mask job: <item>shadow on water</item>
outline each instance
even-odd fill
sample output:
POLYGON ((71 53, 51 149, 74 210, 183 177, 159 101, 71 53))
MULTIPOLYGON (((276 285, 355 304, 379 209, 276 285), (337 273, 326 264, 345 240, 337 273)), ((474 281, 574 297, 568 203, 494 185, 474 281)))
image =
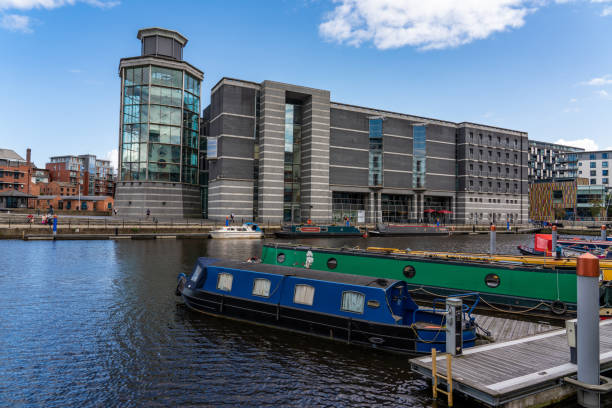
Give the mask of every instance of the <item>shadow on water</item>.
MULTIPOLYGON (((44 242, 0 241, 0 362, 0 406, 135 405, 167 405, 370 406, 374 405, 424 407, 432 405, 426 382, 410 373, 406 357, 377 352, 333 342, 212 317, 189 311, 174 294, 177 273, 189 273, 197 256, 242 259, 260 255, 262 240, 171 240, 127 241, 68 241, 44 242)), ((388 246, 413 249, 486 250, 489 244, 486 236, 428 238, 322 239, 302 241, 306 245, 339 247, 344 246, 388 246)), ((497 244, 511 252, 516 245, 529 243, 532 237, 499 235, 497 244)))

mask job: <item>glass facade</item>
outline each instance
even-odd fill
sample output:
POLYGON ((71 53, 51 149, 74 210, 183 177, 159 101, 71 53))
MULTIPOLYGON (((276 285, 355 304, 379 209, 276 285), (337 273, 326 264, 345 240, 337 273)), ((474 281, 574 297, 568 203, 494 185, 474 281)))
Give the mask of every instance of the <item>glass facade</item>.
POLYGON ((382 118, 369 119, 369 186, 383 186, 382 165, 383 139, 383 123, 382 118))
POLYGON ((426 127, 422 125, 413 126, 413 188, 425 188, 426 163, 426 127))
POLYGON ((121 155, 121 180, 144 180, 181 182, 191 184, 198 184, 199 113, 200 107, 200 81, 183 71, 150 65, 124 69, 123 82, 123 109, 121 155))
POLYGON ((301 105, 287 103, 285 106, 285 139, 284 162, 284 192, 283 221, 288 222, 301 222, 300 209, 300 178, 301 156, 301 137, 302 115, 302 109, 301 105))
POLYGON ((409 195, 389 194, 382 194, 381 196, 382 222, 402 222, 406 223, 411 221, 411 207, 412 203, 409 195))
POLYGON ((333 221, 337 223, 342 223, 345 217, 349 217, 352 223, 357 222, 358 218, 358 213, 360 210, 365 211, 368 194, 366 193, 338 192, 332 192, 332 213, 333 221))

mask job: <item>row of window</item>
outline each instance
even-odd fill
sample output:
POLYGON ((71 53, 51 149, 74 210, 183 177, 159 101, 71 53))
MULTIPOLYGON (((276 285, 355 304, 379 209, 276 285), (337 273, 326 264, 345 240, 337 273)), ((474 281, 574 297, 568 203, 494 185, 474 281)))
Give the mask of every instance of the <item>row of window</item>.
MULTIPOLYGON (((469 158, 476 158, 476 155, 474 155, 474 149, 470 147, 469 152, 469 158)), ((485 157, 482 149, 479 149, 478 154, 479 155, 477 155, 479 159, 483 159, 485 157)), ((501 151, 497 151, 496 154, 498 163, 502 161, 501 151)), ((488 158, 491 162, 493 159, 493 152, 492 150, 488 150, 488 158)), ((506 162, 510 162, 510 155, 509 153, 505 153, 505 159, 506 162)), ((519 161, 518 156, 515 152, 514 157, 514 163, 518 163, 519 161)))
MULTIPOLYGON (((589 164, 590 169, 597 168, 597 162, 591 161, 589 164)), ((606 168, 610 167, 609 166, 609 162, 608 161, 605 161, 601 162, 601 167, 606 168)), ((581 167, 582 166, 582 162, 579 162, 578 165, 579 166, 581 167)))
MULTIPOLYGON (((607 184, 609 183, 609 179, 607 178, 602 178, 602 184, 607 184)), ((596 185, 597 183, 597 179, 590 179, 590 184, 592 185, 596 185)))
POLYGON ((7 177, 11 177, 18 179, 16 178, 21 178, 25 175, 23 173, 10 171, 4 171, 0 170, 0 178, 7 177))
MULTIPOLYGON (((345 291, 342 293, 341 310, 356 313, 362 314, 364 310, 365 300, 365 294, 353 291, 345 291)), ((305 284, 295 284, 294 289, 293 303, 298 304, 312 306, 314 301, 315 289, 313 286, 305 284)), ((253 282, 252 295, 266 298, 270 297, 271 280, 263 278, 256 278, 253 282)), ((226 292, 231 292, 233 281, 233 275, 229 273, 219 273, 217 279, 217 289, 226 292)), ((194 272, 194 276, 192 280, 196 281, 199 275, 194 272)))
MULTIPOLYGON (((491 134, 488 134, 486 139, 484 138, 482 133, 478 133, 478 141, 481 145, 484 142, 489 143, 487 144, 492 145, 494 141, 491 134)), ((474 143, 474 134, 473 132, 469 132, 469 139, 470 143, 474 143)), ((497 144, 498 145, 502 146, 502 141, 501 136, 497 136, 496 140, 497 144)), ((509 137, 505 137, 505 146, 510 146, 510 141, 509 137)), ((513 144, 516 149, 518 146, 518 141, 517 139, 513 139, 513 144)))

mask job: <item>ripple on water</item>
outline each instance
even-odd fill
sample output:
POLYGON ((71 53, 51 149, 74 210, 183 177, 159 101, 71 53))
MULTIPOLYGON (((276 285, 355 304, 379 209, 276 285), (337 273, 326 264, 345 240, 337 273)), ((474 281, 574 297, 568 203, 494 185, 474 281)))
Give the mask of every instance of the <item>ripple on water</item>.
MULTIPOLYGON (((197 256, 243 259, 260 254, 261 241, 195 240, 160 240, 156 241, 68 241, 44 242, 0 241, 0 376, 0 406, 81 406, 201 405, 260 406, 400 406, 425 407, 431 405, 427 383, 409 373, 407 357, 376 353, 327 341, 197 314, 188 310, 173 293, 178 272, 189 272, 197 256)), ((388 246, 417 249, 443 248, 458 250, 487 250, 487 236, 453 238, 309 240, 304 243, 321 246, 388 246)), ((519 244, 528 244, 532 237, 500 236, 497 244, 510 252, 519 244)))

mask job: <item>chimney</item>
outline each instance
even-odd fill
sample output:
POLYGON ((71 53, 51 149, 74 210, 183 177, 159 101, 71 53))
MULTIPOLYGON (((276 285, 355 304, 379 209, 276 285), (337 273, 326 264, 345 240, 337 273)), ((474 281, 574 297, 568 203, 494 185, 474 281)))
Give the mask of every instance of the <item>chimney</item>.
POLYGON ((31 149, 29 148, 27 148, 26 155, 26 160, 27 164, 30 164, 31 162, 31 149))

